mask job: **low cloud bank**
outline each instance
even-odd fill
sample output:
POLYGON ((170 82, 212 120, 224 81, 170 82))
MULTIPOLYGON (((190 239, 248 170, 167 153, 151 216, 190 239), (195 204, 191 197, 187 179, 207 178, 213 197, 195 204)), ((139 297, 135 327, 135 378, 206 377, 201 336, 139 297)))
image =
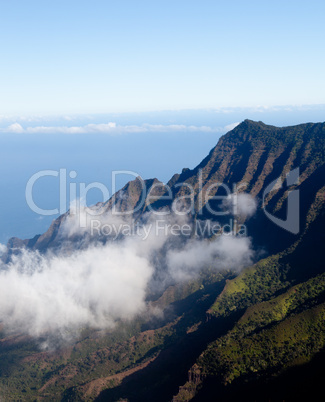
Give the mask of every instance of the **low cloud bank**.
POLYGON ((111 244, 105 247, 92 247, 86 250, 77 252, 68 257, 47 255, 43 256, 36 252, 23 251, 21 255, 14 257, 12 263, 0 272, 0 320, 4 322, 5 329, 26 333, 36 337, 49 333, 65 338, 74 335, 83 327, 106 328, 112 327, 117 319, 130 319, 145 310, 145 295, 148 282, 153 272, 153 268, 146 257, 140 256, 136 249, 130 244, 118 245, 111 244))
POLYGON ((184 248, 169 251, 167 255, 167 259, 169 270, 171 275, 177 282, 189 280, 198 275, 202 267, 210 267, 216 270, 231 269, 238 271, 244 267, 252 263, 253 255, 250 238, 244 237, 239 237, 224 235, 214 241, 200 240, 189 241, 184 248))
POLYGON ((236 127, 239 123, 233 123, 223 127, 198 126, 178 124, 165 125, 159 124, 151 124, 145 123, 141 125, 119 125, 114 122, 89 124, 81 126, 31 126, 23 127, 20 123, 16 122, 7 127, 0 129, 0 132, 13 133, 38 134, 54 134, 58 133, 65 134, 108 133, 107 134, 139 133, 150 132, 209 132, 224 133, 231 130, 236 127))
MULTIPOLYGON (((109 242, 104 245, 93 244, 84 250, 77 250, 68 256, 63 254, 55 255, 51 254, 41 255, 37 252, 24 250, 18 255, 14 256, 9 264, 0 266, 0 318, 6 331, 25 333, 36 338, 50 336, 65 340, 75 338, 83 328, 89 327, 101 329, 112 328, 118 320, 129 320, 147 311, 146 296, 153 291, 157 291, 157 285, 161 290, 169 283, 174 282, 179 283, 196 277, 202 268, 210 267, 216 270, 229 269, 239 270, 252 262, 253 254, 249 238, 242 238, 231 235, 222 235, 214 240, 182 239, 173 237, 170 231, 162 231, 150 230, 145 239, 135 234, 116 242, 109 242), (157 284, 154 279, 158 271, 160 279, 157 284), (157 259, 163 260, 157 264, 157 259)), ((74 221, 68 220, 64 228, 67 232, 75 232, 74 221)), ((178 218, 178 224, 186 222, 186 218, 178 218)), ((166 228, 170 224, 166 219, 166 228)))

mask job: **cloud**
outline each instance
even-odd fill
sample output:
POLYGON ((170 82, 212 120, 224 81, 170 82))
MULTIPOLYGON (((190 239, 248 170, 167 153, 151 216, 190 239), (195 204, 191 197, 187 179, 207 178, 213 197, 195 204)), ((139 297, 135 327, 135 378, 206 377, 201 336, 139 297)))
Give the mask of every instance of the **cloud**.
POLYGON ((257 207, 257 202, 255 198, 249 194, 247 193, 241 193, 237 195, 237 206, 236 204, 237 210, 237 214, 239 215, 243 215, 247 217, 250 217, 254 215, 256 211, 257 207))
POLYGON ((7 127, 6 131, 8 132, 19 133, 23 133, 25 131, 23 127, 18 123, 14 123, 7 127))
POLYGON ((92 247, 86 250, 77 252, 68 257, 58 256, 42 256, 36 252, 23 251, 19 256, 14 256, 12 263, 6 269, 0 272, 0 318, 8 329, 25 333, 37 337, 49 333, 65 338, 75 335, 83 327, 106 328, 111 328, 118 319, 129 319, 142 312, 145 307, 145 297, 147 284, 153 272, 153 268, 145 257, 140 256, 135 248, 126 243, 118 246, 111 244, 105 247, 92 247))
POLYGON ((246 218, 253 216, 255 214, 257 207, 257 202, 254 197, 247 193, 233 193, 223 200, 223 208, 228 211, 232 214, 246 218))
MULTIPOLYGON (((45 339, 44 347, 54 346, 48 342, 75 339, 83 328, 111 329, 119 320, 130 320, 140 314, 148 314, 147 295, 152 292, 163 291, 169 284, 182 282, 197 277, 201 269, 208 267, 216 270, 231 269, 238 271, 252 262, 253 255, 250 239, 224 235, 210 241, 180 237, 173 233, 172 225, 189 225, 189 218, 185 216, 170 216, 158 221, 149 213, 145 224, 140 227, 140 231, 131 231, 120 240, 108 242, 104 245, 91 243, 86 249, 69 251, 68 255, 62 250, 42 255, 34 251, 23 250, 17 255, 13 255, 11 263, 0 265, 0 318, 6 331, 17 333, 24 333, 39 339, 45 339)), ((71 235, 89 233, 89 223, 83 228, 77 227, 80 223, 78 215, 71 215, 66 218, 62 233, 68 242, 71 235)), ((100 224, 130 225, 134 223, 119 220, 109 214, 100 217, 100 224)))
POLYGON ((228 125, 224 127, 225 131, 227 132, 232 130, 240 124, 240 122, 235 122, 237 123, 233 123, 228 125))
POLYGON ((96 133, 108 133, 113 131, 117 129, 116 123, 110 122, 106 124, 90 124, 83 126, 60 126, 56 127, 51 126, 47 126, 27 127, 24 132, 33 134, 38 133, 45 134, 50 133, 48 134, 54 133, 73 134, 96 133))
POLYGON ((70 207, 69 213, 65 218, 60 227, 60 231, 59 236, 65 239, 75 236, 82 236, 87 233, 96 235, 98 232, 97 228, 99 227, 106 234, 109 226, 112 228, 112 236, 115 241, 122 229, 119 229, 130 223, 126 216, 119 216, 115 215, 110 211, 106 211, 103 205, 98 206, 84 207, 78 200, 77 204, 78 208, 77 211, 72 204, 70 207), (106 232, 104 231, 106 226, 106 232))
POLYGON ((6 245, 0 243, 0 258, 7 250, 7 249, 6 245))
POLYGON ((37 134, 82 134, 101 133, 114 134, 133 133, 156 132, 191 132, 224 133, 236 127, 239 123, 235 123, 222 127, 198 126, 191 125, 173 124, 169 125, 151 124, 145 123, 141 125, 119 125, 114 122, 95 124, 89 124, 81 126, 28 126, 24 128, 22 125, 16 122, 0 130, 1 132, 14 133, 37 134))
POLYGON ((227 235, 221 235, 215 241, 203 240, 193 240, 187 243, 184 248, 168 251, 167 259, 169 270, 173 278, 177 281, 183 281, 188 280, 198 275, 202 267, 212 267, 215 269, 231 269, 238 271, 244 267, 252 264, 253 253, 250 239, 246 237, 238 237, 227 235))
POLYGON ((257 113, 266 113, 266 114, 274 112, 290 111, 291 112, 316 110, 324 110, 325 104, 293 104, 291 105, 259 105, 243 107, 220 107, 214 109, 214 113, 221 114, 227 114, 240 113, 244 113, 248 114, 252 112, 257 113))

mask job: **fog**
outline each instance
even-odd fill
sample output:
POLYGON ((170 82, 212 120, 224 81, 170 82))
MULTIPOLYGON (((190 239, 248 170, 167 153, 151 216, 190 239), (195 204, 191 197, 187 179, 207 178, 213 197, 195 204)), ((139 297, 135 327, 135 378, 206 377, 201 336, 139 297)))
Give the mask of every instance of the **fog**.
MULTIPOLYGON (((163 291, 164 287, 171 283, 180 283, 197 277, 201 269, 209 267, 215 270, 230 269, 238 271, 252 262, 253 254, 249 238, 230 235, 222 235, 213 240, 206 240, 176 236, 172 229, 171 222, 181 225, 188 225, 188 219, 184 217, 165 217, 159 224, 153 219, 148 219, 145 226, 118 241, 111 241, 104 244, 95 243, 82 250, 75 250, 69 255, 59 252, 55 255, 49 252, 43 255, 36 251, 23 250, 13 257, 10 263, 6 265, 2 264, 0 271, 0 319, 3 323, 5 332, 23 333, 36 338, 51 336, 63 340, 75 339, 83 328, 111 329, 121 320, 130 320, 142 314, 148 315, 147 297, 150 292, 163 291), (153 279, 160 269, 158 282, 153 279), (158 265, 156 256, 160 255, 158 265)), ((78 216, 69 216, 62 228, 65 233, 76 233, 78 216)), ((125 225, 125 221, 111 220, 107 215, 102 217, 102 223, 121 224, 125 225)), ((87 224, 80 233, 90 228, 87 224)))
POLYGON ((248 218, 254 215, 256 211, 257 207, 257 202, 255 198, 251 195, 247 193, 233 193, 223 200, 223 206, 225 210, 229 211, 232 215, 248 218))

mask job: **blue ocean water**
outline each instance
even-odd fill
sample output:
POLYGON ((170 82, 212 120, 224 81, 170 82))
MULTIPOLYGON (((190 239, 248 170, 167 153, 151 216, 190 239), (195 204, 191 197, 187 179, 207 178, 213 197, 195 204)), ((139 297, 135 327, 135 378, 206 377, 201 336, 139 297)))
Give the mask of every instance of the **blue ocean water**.
MULTIPOLYGON (((28 207, 25 197, 26 185, 32 176, 41 171, 50 170, 59 175, 60 169, 66 170, 67 175, 66 196, 68 208, 72 195, 70 191, 71 182, 76 184, 78 197, 80 183, 87 185, 96 182, 103 183, 111 196, 113 191, 112 171, 131 171, 135 174, 119 174, 116 179, 115 189, 121 188, 127 181, 135 179, 136 174, 146 179, 156 177, 162 181, 167 182, 174 173, 181 172, 183 167, 194 168, 216 143, 219 136, 214 133, 198 133, 193 134, 185 133, 154 133, 127 134, 115 137, 103 134, 91 134, 69 135, 64 134, 48 135, 0 134, 0 243, 4 243, 11 237, 30 238, 39 233, 43 233, 58 214, 51 216, 42 216, 34 212, 28 207), (77 173, 76 178, 70 178, 69 172, 77 173)), ((53 176, 44 176, 37 180, 33 188, 33 200, 38 207, 47 210, 60 208, 60 178, 53 176)), ((101 191, 95 188, 88 192, 87 199, 87 205, 91 205, 99 201, 103 201, 103 195, 101 191)))

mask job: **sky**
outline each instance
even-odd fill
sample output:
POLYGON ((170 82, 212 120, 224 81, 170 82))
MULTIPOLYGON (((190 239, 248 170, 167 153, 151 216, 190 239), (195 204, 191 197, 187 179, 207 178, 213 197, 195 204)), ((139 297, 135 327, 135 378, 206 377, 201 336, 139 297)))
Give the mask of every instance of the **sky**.
POLYGON ((325 3, 321 0, 292 0, 267 2, 254 0, 203 0, 199 1, 167 0, 144 1, 122 0, 71 0, 67 1, 21 0, 0 0, 0 89, 0 114, 105 113, 235 107, 314 104, 324 104, 325 84, 324 76, 325 58, 324 46, 325 40, 325 3))

